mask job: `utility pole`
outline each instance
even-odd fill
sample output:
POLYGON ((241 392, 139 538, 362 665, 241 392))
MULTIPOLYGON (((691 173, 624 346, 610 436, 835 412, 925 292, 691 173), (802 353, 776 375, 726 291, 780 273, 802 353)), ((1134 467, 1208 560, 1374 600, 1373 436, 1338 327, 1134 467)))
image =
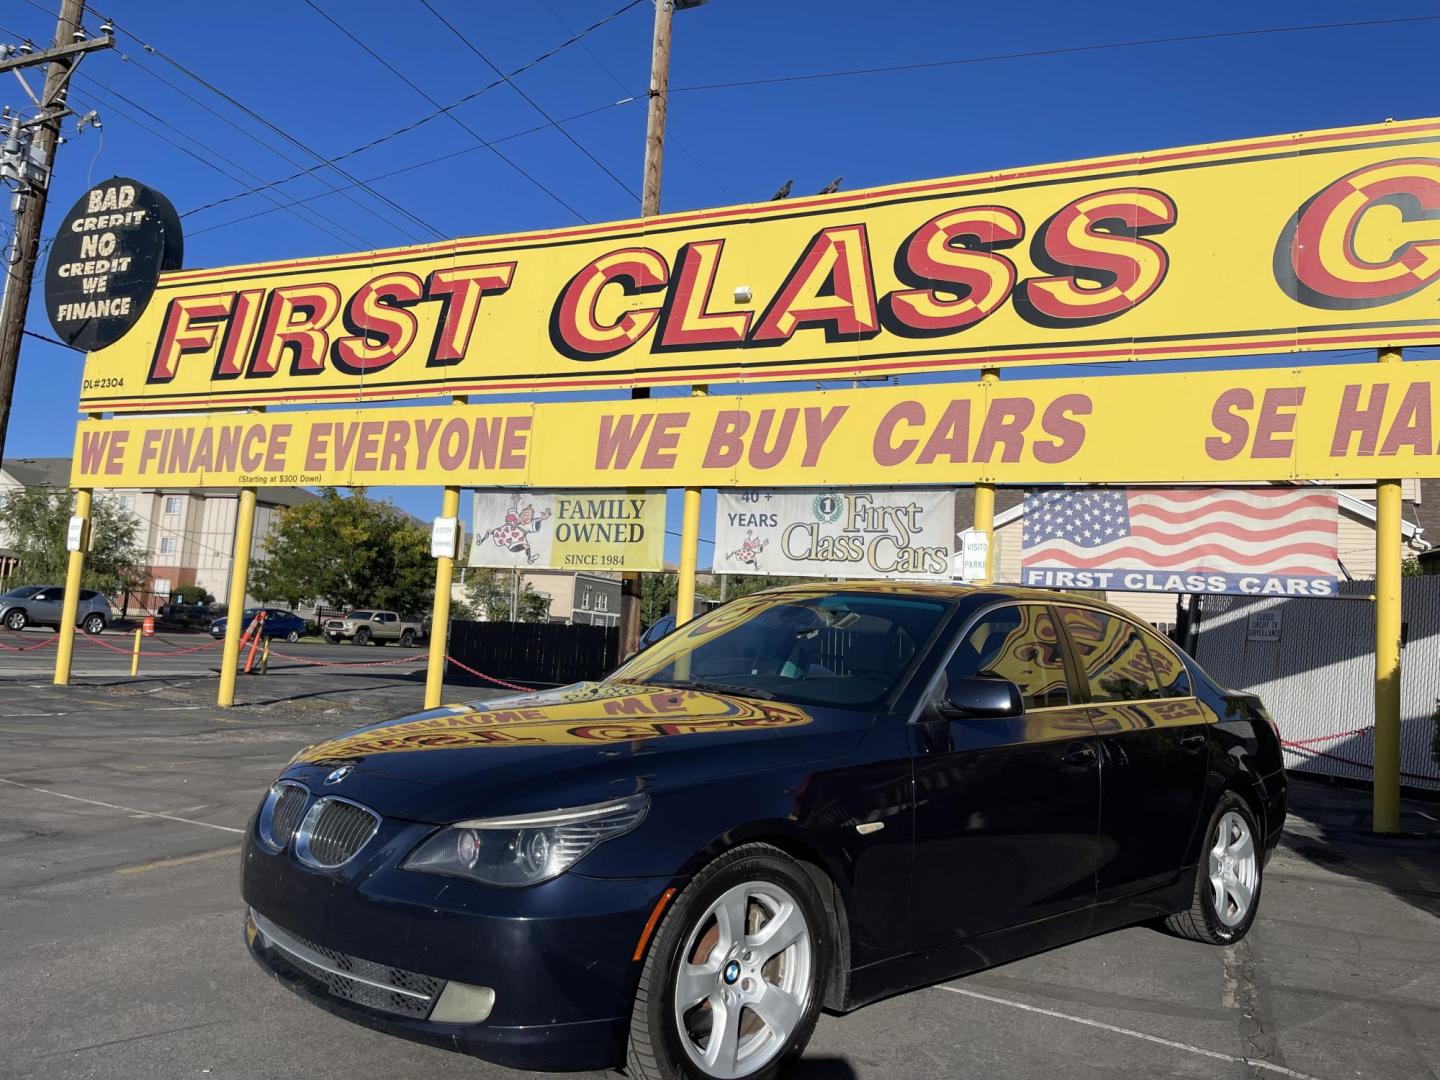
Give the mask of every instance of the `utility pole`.
MULTIPOLYGON (((641 209, 642 218, 659 214, 664 144, 667 114, 672 18, 674 11, 701 6, 707 0, 655 0, 651 74, 649 88, 641 209)), ((642 575, 636 571, 621 574, 621 607, 619 623, 619 651, 622 658, 637 650, 641 631, 642 575)), ((648 387, 632 389, 632 399, 648 398, 650 394, 648 387)))
POLYGON ((41 230, 63 118, 72 114, 66 103, 69 80, 85 53, 115 45, 108 22, 98 38, 90 39, 81 28, 85 0, 61 0, 53 48, 37 52, 27 48, 0 47, 0 74, 48 63, 43 90, 37 98, 21 75, 21 83, 37 110, 33 120, 12 119, 0 158, 0 178, 15 181, 16 191, 11 204, 15 217, 12 252, 6 263, 3 301, 0 305, 0 456, 4 450, 21 343, 38 255, 41 230))

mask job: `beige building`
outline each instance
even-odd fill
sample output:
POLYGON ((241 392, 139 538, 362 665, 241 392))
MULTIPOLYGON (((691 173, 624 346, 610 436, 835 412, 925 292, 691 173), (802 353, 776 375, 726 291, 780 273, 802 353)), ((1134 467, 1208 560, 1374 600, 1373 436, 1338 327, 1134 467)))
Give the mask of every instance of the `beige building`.
MULTIPOLYGON (((520 588, 528 586, 549 601, 549 622, 580 625, 618 626, 620 615, 620 579, 616 576, 547 569, 528 569, 519 571, 520 588)), ((454 586, 453 596, 457 599, 464 599, 463 574, 462 581, 454 586)), ((500 570, 501 575, 508 575, 510 571, 500 570)))
MULTIPOLYGON (((97 493, 96 498, 111 499, 136 516, 140 523, 140 542, 146 553, 142 588, 128 597, 114 597, 117 606, 152 610, 167 602, 171 595, 189 585, 199 586, 222 600, 229 589, 239 492, 235 488, 173 489, 134 488, 97 493)), ((68 491, 71 462, 69 458, 6 458, 0 471, 0 494, 15 488, 45 486, 58 491, 68 491)), ((258 488, 252 558, 258 556, 282 509, 316 499, 315 494, 300 488, 258 488)), ((13 566, 13 558, 0 567, 15 584, 24 583, 24 566, 13 566)), ((8 549, 8 538, 0 534, 0 549, 8 549)))
MULTIPOLYGON (((1374 484, 1317 484, 1338 492, 1338 552, 1343 578, 1358 580, 1373 579, 1375 570, 1375 529, 1374 484)), ((1403 482, 1402 558, 1413 558, 1440 538, 1440 484, 1430 485, 1430 503, 1425 503, 1423 481, 1409 480, 1403 482)), ((1023 489, 1003 488, 997 490, 995 574, 998 582, 1019 583, 1023 521, 1023 489)), ((1105 598, 1155 624, 1170 624, 1176 620, 1176 593, 1143 593, 1111 591, 1105 598)), ((973 520, 973 489, 964 488, 957 491, 957 528, 968 528, 973 520)))

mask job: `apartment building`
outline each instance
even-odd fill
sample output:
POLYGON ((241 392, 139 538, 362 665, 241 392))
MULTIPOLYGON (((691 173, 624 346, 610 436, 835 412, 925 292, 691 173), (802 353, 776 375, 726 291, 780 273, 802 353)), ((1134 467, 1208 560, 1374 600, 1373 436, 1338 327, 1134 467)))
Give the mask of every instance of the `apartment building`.
MULTIPOLYGON (((133 488, 97 493, 96 498, 110 499, 135 515, 140 524, 140 542, 146 553, 141 589, 127 597, 114 597, 117 606, 152 611, 186 586, 198 586, 220 599, 228 592, 234 552, 234 532, 238 507, 237 488, 167 489, 133 488)), ((6 458, 0 468, 0 495, 13 489, 45 486, 57 491, 68 491, 71 458, 6 458)), ((302 488, 258 488, 252 559, 262 552, 263 544, 283 509, 313 500, 318 496, 302 488)), ((7 537, 0 533, 0 572, 7 582, 26 583, 24 567, 17 565, 7 537)))

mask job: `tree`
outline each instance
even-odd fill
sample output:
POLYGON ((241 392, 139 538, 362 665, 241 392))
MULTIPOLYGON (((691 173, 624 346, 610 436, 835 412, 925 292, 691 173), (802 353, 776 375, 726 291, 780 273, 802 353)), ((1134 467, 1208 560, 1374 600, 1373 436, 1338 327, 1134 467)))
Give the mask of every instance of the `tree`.
MULTIPOLYGON (((28 582, 38 584, 65 582, 69 555, 66 544, 71 508, 69 491, 38 486, 14 490, 0 498, 0 529, 8 538, 8 545, 19 558, 20 571, 28 582)), ((139 541, 140 525, 138 518, 114 500, 102 497, 93 500, 91 512, 91 546, 86 556, 82 585, 113 596, 138 589, 144 576, 145 550, 139 541)))
POLYGON ((523 583, 518 594, 518 618, 512 620, 511 605, 514 583, 513 574, 490 568, 471 568, 467 575, 465 590, 468 604, 479 616, 490 622, 513 621, 532 623, 549 621, 549 600, 536 591, 528 582, 523 583))
POLYGON ((429 550, 429 531, 391 505, 367 499, 363 488, 352 489, 348 498, 334 488, 322 488, 319 499, 283 510, 251 575, 251 592, 263 600, 281 600, 293 607, 304 601, 322 601, 341 607, 375 607, 413 615, 427 609, 433 596, 434 563, 429 550))

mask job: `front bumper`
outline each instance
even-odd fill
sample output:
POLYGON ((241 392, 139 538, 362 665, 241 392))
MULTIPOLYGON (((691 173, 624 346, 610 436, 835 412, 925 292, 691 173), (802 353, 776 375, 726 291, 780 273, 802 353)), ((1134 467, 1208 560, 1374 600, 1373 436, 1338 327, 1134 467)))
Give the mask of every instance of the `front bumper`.
POLYGON ((388 820, 354 862, 332 872, 315 871, 297 862, 288 851, 272 854, 248 836, 241 880, 248 911, 245 936, 252 957, 289 989, 337 1016, 396 1036, 477 1056, 515 1069, 572 1071, 613 1067, 622 1063, 639 965, 632 958, 653 906, 671 882, 667 879, 595 879, 569 873, 535 888, 494 890, 457 879, 398 869, 397 864, 432 827, 388 820), (483 1020, 461 1023, 437 1021, 450 984, 461 984, 468 1002, 490 991, 483 1020), (336 966, 370 984, 356 989, 337 982, 336 966))

